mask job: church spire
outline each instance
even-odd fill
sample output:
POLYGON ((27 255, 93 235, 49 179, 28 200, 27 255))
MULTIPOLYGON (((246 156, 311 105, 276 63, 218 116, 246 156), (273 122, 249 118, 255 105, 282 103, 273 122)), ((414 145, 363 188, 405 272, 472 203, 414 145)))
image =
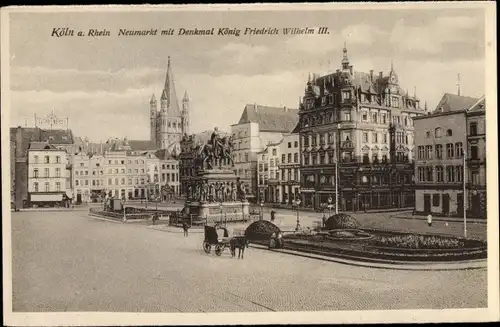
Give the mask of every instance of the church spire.
POLYGON ((341 60, 342 65, 342 69, 345 70, 349 69, 349 61, 347 53, 347 49, 346 42, 344 42, 343 55, 342 62, 341 60))
POLYGON ((182 101, 185 102, 189 101, 189 97, 187 91, 188 90, 186 90, 183 97, 182 101))
POLYGON ((152 104, 156 103, 156 101, 154 93, 153 92, 152 97, 150 101, 150 104, 152 104))
POLYGON ((175 88, 174 78, 171 63, 170 57, 169 55, 165 81, 164 88, 162 92, 161 99, 162 111, 168 111, 169 116, 176 117, 180 116, 180 111, 179 104, 175 88))

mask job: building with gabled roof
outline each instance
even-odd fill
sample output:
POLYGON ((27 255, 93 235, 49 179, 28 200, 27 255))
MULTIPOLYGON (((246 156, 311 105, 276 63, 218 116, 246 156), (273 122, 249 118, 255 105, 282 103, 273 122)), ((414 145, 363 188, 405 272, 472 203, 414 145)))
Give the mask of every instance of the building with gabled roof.
POLYGON ((411 187, 413 174, 412 159, 414 155, 414 134, 413 119, 426 113, 420 106, 420 100, 416 95, 416 87, 411 94, 401 87, 398 75, 392 61, 388 74, 356 71, 348 58, 347 48, 344 46, 340 69, 322 76, 310 75, 305 87, 304 94, 299 103, 299 112, 300 120, 293 132, 300 134, 301 166, 301 206, 319 209, 327 206, 330 198, 335 199, 336 183, 338 183, 339 210, 348 211, 389 208, 405 208, 414 206, 414 195, 411 187), (334 179, 337 162, 339 169, 338 180, 334 179))
POLYGON ((290 133, 297 124, 299 118, 297 109, 292 109, 285 107, 275 107, 253 104, 247 104, 244 108, 238 123, 231 126, 231 132, 235 147, 233 157, 235 173, 244 183, 248 185, 249 193, 247 197, 250 201, 258 201, 259 196, 257 190, 258 181, 257 166, 257 153, 264 150, 270 144, 280 142, 284 134, 290 133))
POLYGON ((467 110, 477 103, 480 99, 473 97, 464 96, 447 93, 445 93, 435 108, 434 113, 442 112, 459 111, 467 110))

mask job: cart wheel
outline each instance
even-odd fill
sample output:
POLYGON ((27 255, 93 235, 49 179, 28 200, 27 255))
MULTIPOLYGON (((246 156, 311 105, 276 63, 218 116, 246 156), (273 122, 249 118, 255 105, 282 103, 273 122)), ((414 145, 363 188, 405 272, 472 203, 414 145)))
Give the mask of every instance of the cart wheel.
POLYGON ((204 241, 203 244, 203 246, 205 253, 209 254, 211 251, 211 245, 206 241, 204 241))
POLYGON ((221 256, 222 252, 224 248, 224 246, 218 245, 216 245, 215 248, 215 252, 217 256, 221 256))

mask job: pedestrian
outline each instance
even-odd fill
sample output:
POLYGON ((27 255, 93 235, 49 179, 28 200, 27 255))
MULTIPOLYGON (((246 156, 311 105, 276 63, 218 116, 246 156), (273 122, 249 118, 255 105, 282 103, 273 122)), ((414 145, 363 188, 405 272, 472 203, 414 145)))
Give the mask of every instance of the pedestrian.
POLYGON ((430 213, 427 217, 428 226, 431 227, 432 225, 432 216, 430 213))
POLYGON ((189 226, 187 222, 188 221, 184 221, 182 225, 182 226, 184 233, 184 237, 188 237, 188 232, 189 226))

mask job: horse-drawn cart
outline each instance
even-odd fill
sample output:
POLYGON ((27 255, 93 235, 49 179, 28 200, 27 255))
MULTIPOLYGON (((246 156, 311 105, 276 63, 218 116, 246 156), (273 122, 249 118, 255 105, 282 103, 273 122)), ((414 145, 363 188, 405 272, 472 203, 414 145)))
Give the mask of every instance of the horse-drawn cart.
POLYGON ((215 246, 215 255, 220 256, 225 248, 230 246, 229 245, 230 240, 228 230, 224 227, 218 224, 213 226, 207 225, 204 226, 204 236, 203 246, 204 250, 208 255, 211 251, 212 246, 215 246), (219 235, 220 232, 223 235, 219 235))

